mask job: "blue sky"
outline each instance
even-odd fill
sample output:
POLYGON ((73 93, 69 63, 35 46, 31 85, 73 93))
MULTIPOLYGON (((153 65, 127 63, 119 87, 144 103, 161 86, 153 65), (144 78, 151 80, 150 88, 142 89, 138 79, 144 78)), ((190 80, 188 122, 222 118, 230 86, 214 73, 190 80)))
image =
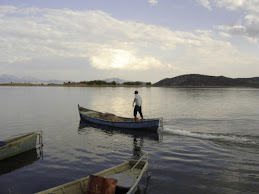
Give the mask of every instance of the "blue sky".
POLYGON ((56 79, 77 81, 103 79, 114 77, 134 81, 150 81, 154 83, 164 78, 168 78, 191 73, 232 77, 259 77, 259 0, 253 0, 73 0, 0 0, 0 74, 14 75, 18 77, 31 76, 43 79, 56 79))

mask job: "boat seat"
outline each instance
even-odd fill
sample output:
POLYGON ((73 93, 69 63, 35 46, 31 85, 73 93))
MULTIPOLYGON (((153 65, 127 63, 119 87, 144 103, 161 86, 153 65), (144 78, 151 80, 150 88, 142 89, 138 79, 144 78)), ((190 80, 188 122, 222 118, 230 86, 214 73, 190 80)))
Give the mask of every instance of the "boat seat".
POLYGON ((135 178, 135 176, 128 173, 120 173, 116 174, 108 176, 108 178, 116 179, 118 180, 117 185, 117 187, 128 188, 130 188, 135 182, 137 178, 136 176, 135 178))

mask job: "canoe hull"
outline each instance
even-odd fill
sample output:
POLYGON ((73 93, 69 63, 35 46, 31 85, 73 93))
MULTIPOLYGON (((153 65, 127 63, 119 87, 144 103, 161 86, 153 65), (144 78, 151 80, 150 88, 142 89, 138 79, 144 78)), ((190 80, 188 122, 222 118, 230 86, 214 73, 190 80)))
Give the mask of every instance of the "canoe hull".
POLYGON ((79 110, 80 118, 85 121, 97 124, 113 127, 119 128, 132 129, 144 129, 153 131, 157 131, 157 130, 160 125, 160 119, 148 119, 141 121, 134 121, 133 119, 125 118, 124 119, 128 121, 123 122, 109 121, 91 117, 83 113, 85 112, 79 110))
POLYGON ((4 141, 8 143, 7 144, 3 146, 0 147, 0 160, 2 160, 16 155, 32 149, 36 147, 37 139, 37 133, 32 133, 30 134, 29 134, 14 138, 6 140, 4 141))
MULTIPOLYGON (((87 188, 89 177, 88 175, 87 177, 70 182, 63 185, 62 185, 36 193, 37 194, 50 194, 48 193, 57 194, 70 193, 77 194, 81 194, 85 193, 87 188)), ((125 168, 128 172, 138 161, 129 161, 119 165, 100 172, 93 174, 99 176, 108 177, 118 173, 125 172, 125 168)), ((137 187, 142 177, 144 172, 147 170, 148 166, 148 162, 146 161, 140 161, 136 166, 136 170, 137 168, 139 172, 137 178, 134 183, 130 188, 125 188, 123 189, 127 189, 126 194, 134 194, 137 189, 137 187)), ((117 186, 116 189, 119 189, 119 186, 117 186)), ((118 179, 118 185, 119 183, 120 179, 119 181, 118 179)))

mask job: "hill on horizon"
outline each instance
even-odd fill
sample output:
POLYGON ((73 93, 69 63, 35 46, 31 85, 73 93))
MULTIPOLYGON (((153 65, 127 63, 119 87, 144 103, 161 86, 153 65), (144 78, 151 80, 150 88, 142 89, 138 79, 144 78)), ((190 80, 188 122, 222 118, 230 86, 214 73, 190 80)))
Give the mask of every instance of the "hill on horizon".
POLYGON ((183 75, 171 78, 166 78, 157 82, 152 85, 155 86, 162 86, 181 87, 259 87, 259 77, 247 78, 230 78, 222 76, 213 76, 197 74, 185 74, 187 75, 183 75))
MULTIPOLYGON (((41 79, 30 76, 24 76, 20 78, 13 75, 2 74, 2 76, 0 73, 0 84, 18 83, 23 83, 40 84, 62 84, 66 82, 70 82, 77 83, 71 80, 55 80, 57 79, 45 80, 41 79)), ((101 80, 108 83, 115 82, 118 84, 122 84, 125 82, 130 82, 132 81, 125 80, 118 78, 108 78, 103 80, 101 80)), ((142 83, 143 85, 147 83, 145 82, 139 82, 142 83)))
POLYGON ((44 80, 40 79, 30 76, 25 76, 21 78, 16 77, 16 76, 4 74, 0 75, 0 84, 13 83, 24 83, 41 84, 52 84, 50 83, 58 84, 62 84, 68 81, 60 80, 53 79, 51 80, 44 80))
POLYGON ((119 78, 109 78, 102 80, 108 82, 113 82, 114 81, 119 84, 123 84, 125 82, 129 82, 127 80, 123 80, 119 78))

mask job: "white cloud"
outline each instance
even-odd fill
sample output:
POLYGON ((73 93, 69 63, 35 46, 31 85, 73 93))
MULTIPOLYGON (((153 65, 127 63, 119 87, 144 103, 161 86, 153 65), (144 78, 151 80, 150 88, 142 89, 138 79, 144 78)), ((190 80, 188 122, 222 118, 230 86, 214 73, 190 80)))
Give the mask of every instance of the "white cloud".
POLYGON ((164 65, 158 60, 152 57, 148 57, 138 58, 135 55, 128 51, 116 49, 106 49, 101 51, 98 55, 92 56, 91 55, 90 59, 93 65, 97 68, 104 69, 108 69, 112 68, 117 69, 124 69, 133 70, 137 69, 146 70, 153 67, 160 67, 164 65))
POLYGON ((157 0, 149 0, 149 2, 151 5, 155 5, 159 3, 158 2, 157 0))
POLYGON ((220 7, 225 8, 231 10, 235 10, 239 9, 246 10, 250 12, 259 12, 259 1, 257 0, 213 0, 218 7, 220 7))
POLYGON ((210 1, 208 0, 197 0, 197 1, 200 5, 205 7, 206 8, 210 10, 212 10, 210 1))
POLYGON ((210 9, 212 8, 211 6, 213 5, 218 7, 223 8, 230 10, 235 10, 239 9, 255 12, 259 12, 259 1, 257 0, 196 0, 196 2, 202 6, 206 7, 206 8, 210 9))
MULTIPOLYGON (((250 57, 242 54, 232 45, 228 42, 220 41, 215 32, 198 30, 193 32, 173 31, 164 27, 149 25, 132 21, 121 21, 102 11, 74 11, 66 9, 61 10, 49 9, 23 8, 0 6, 0 71, 4 70, 7 64, 11 64, 9 69, 13 66, 13 70, 17 69, 15 65, 21 65, 30 64, 28 71, 41 65, 42 68, 49 69, 55 68, 55 72, 65 68, 66 63, 68 68, 72 69, 74 65, 81 64, 80 68, 91 65, 93 69, 107 70, 134 71, 138 70, 143 71, 152 70, 153 72, 168 71, 174 71, 183 73, 187 71, 197 72, 198 69, 203 73, 208 66, 212 68, 212 72, 226 68, 226 64, 233 65, 237 62, 232 59, 239 55, 239 63, 249 61, 258 60, 258 58, 246 59, 250 57), (74 64, 68 65, 70 59, 77 62, 74 64)), ((217 28, 223 31, 234 31, 231 33, 247 33, 242 26, 234 28, 223 26, 217 28)), ((247 19, 252 23, 256 21, 251 15, 247 19)))
POLYGON ((243 35, 247 33, 247 28, 241 25, 235 25, 233 26, 218 26, 216 27, 217 29, 230 32, 231 34, 238 35, 243 35))
MULTIPOLYGON (((227 10, 234 11, 243 11, 243 12, 244 17, 242 18, 245 22, 239 24, 239 25, 226 26, 227 32, 232 35, 236 35, 243 36, 250 40, 253 39, 257 41, 258 39, 259 41, 259 1, 257 0, 206 0, 197 0, 198 3, 203 6, 211 10, 212 8, 211 6, 212 4, 220 8, 223 8, 227 10)), ((239 19, 241 18, 237 18, 237 22, 239 19)))
POLYGON ((219 32, 219 35, 222 37, 229 38, 231 36, 227 33, 223 32, 219 32))

